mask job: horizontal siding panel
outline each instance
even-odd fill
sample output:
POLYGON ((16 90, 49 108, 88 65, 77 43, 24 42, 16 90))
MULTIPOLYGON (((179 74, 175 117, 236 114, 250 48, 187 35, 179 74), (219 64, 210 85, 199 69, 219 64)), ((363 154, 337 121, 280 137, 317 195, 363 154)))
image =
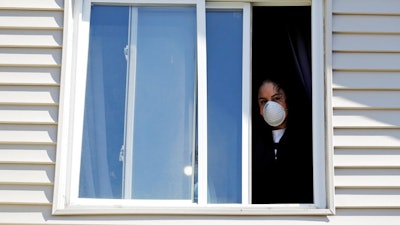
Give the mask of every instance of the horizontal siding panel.
POLYGON ((387 147, 400 147, 400 129, 384 129, 386 130, 380 129, 338 129, 334 129, 333 142, 334 146, 342 148, 347 147, 355 147, 359 148, 368 147, 374 148, 387 147))
POLYGON ((0 70, 0 84, 19 84, 23 85, 28 84, 28 85, 32 84, 43 85, 59 85, 60 81, 60 75, 61 71, 60 68, 54 68, 20 67, 2 67, 0 70))
POLYGON ((58 112, 58 108, 55 106, 4 106, 0 105, 0 123, 38 123, 53 124, 57 123, 58 112))
POLYGON ((400 53, 351 53, 337 52, 333 54, 332 62, 334 70, 383 70, 381 71, 393 70, 400 71, 400 53))
MULTIPOLYGON (((350 216, 358 217, 362 216, 363 217, 367 217, 373 219, 371 218, 377 217, 378 219, 386 216, 387 218, 391 218, 392 220, 391 221, 399 221, 400 223, 400 216, 399 218, 400 213, 400 209, 337 209, 335 215, 339 217, 352 217, 350 216)), ((385 220, 385 225, 386 223, 390 221, 386 221, 385 220)))
POLYGON ((332 121, 334 127, 366 127, 400 127, 400 109, 398 110, 333 110, 333 117, 332 121))
POLYGON ((340 208, 335 210, 335 216, 329 216, 329 222, 326 224, 343 225, 361 225, 359 224, 366 225, 400 225, 400 209, 376 209, 378 208, 371 209, 349 208, 340 208))
POLYGON ((59 87, 31 86, 0 86, 0 104, 41 104, 55 104, 59 102, 59 87))
POLYGON ((378 15, 333 15, 332 28, 334 33, 335 32, 362 33, 400 33, 400 16, 378 15))
POLYGON ((29 29, 60 29, 63 25, 63 12, 59 11, 30 11, 8 10, 0 10, 0 28, 9 29, 7 28, 16 29, 22 29, 20 28, 29 29))
MULTIPOLYGON (((400 189, 336 189, 335 203, 336 207, 341 208, 400 208, 400 189)), ((382 221, 383 225, 385 223, 382 221)))
POLYGON ((400 108, 400 91, 381 91, 383 90, 375 91, 353 90, 334 90, 332 98, 332 103, 333 107, 339 107, 362 108, 400 108))
POLYGON ((1 0, 0 3, 0 9, 21 9, 23 10, 28 8, 31 9, 42 9, 55 10, 59 10, 63 9, 63 0, 1 0))
POLYGON ((333 36, 332 45, 333 51, 358 51, 381 52, 400 52, 400 35, 392 35, 374 34, 376 35, 370 34, 334 34, 333 36))
POLYGON ((400 225, 400 210, 395 208, 375 208, 371 209, 355 208, 340 208, 335 210, 335 215, 329 217, 329 222, 326 224, 339 225, 400 225))
POLYGON ((52 196, 53 186, 22 186, 0 185, 0 202, 3 204, 50 204, 52 201, 52 196))
POLYGON ((335 187, 346 188, 352 188, 356 187, 361 188, 400 188, 400 169, 339 169, 335 168, 335 175, 334 179, 335 187))
POLYGON ((0 48, 0 66, 4 65, 6 66, 10 65, 19 66, 28 66, 32 65, 39 66, 45 66, 60 67, 61 63, 61 49, 37 49, 15 48, 0 48))
POLYGON ((54 165, 22 165, 18 164, 16 165, 8 164, 0 165, 0 185, 9 184, 21 184, 44 185, 52 185, 54 181, 54 165))
MULTIPOLYGON (((66 218, 64 218, 58 222, 56 218, 52 218, 51 213, 51 206, 39 205, 6 205, 8 204, 0 205, 0 224, 17 224, 21 225, 22 224, 26 225, 33 224, 49 224, 47 225, 53 224, 69 224, 64 222, 66 218), (48 221, 52 219, 52 222, 48 221)), ((75 223, 71 222, 70 224, 83 224, 81 223, 75 223)))
POLYGON ((57 127, 54 125, 14 125, 0 124, 0 143, 18 143, 22 144, 26 143, 39 144, 54 144, 56 141, 56 137, 57 127))
POLYGON ((400 72, 366 72, 344 71, 335 71, 332 80, 332 87, 336 89, 340 88, 361 89, 400 89, 400 72))
POLYGON ((400 2, 397 0, 333 0, 332 3, 332 9, 334 13, 368 13, 375 14, 373 13, 386 14, 400 14, 400 2))
POLYGON ((335 149, 334 162, 334 166, 337 168, 400 168, 400 148, 396 149, 335 149))
POLYGON ((15 163, 23 164, 21 163, 30 164, 54 164, 56 155, 56 149, 55 145, 0 145, 0 163, 8 163, 8 164, 12 163, 17 164, 15 163))
POLYGON ((61 47, 62 43, 62 30, 0 30, 0 46, 3 47, 11 46, 12 47, 26 47, 24 46, 33 47, 61 47))

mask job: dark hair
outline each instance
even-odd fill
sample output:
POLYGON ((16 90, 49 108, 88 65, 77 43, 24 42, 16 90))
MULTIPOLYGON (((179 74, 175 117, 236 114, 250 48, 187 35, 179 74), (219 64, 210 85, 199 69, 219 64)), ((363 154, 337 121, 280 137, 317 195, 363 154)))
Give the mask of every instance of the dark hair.
MULTIPOLYGON (((266 83, 273 83, 279 91, 283 91, 285 93, 286 99, 287 100, 285 100, 288 107, 290 107, 290 95, 291 89, 288 84, 285 80, 277 77, 267 77, 269 78, 262 79, 259 83, 257 87, 256 94, 255 96, 257 96, 261 86, 266 83)), ((257 100, 257 97, 256 98, 257 100)))
POLYGON ((262 80, 261 84, 258 87, 258 92, 262 85, 264 85, 266 83, 272 83, 276 86, 278 90, 283 90, 286 94, 286 91, 282 84, 280 84, 282 83, 269 78, 262 80))

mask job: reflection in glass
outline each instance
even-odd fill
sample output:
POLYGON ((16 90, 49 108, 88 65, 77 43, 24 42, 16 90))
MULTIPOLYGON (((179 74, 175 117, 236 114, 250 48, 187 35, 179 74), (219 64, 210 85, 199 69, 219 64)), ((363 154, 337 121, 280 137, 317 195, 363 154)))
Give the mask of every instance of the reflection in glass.
POLYGON ((208 81, 207 85, 208 96, 207 100, 208 106, 208 203, 241 203, 241 175, 242 165, 241 166, 242 127, 242 30, 243 16, 242 11, 230 10, 208 10, 206 15, 207 17, 207 77, 208 81))
POLYGON ((185 167, 192 165, 194 146, 195 95, 196 55, 195 49, 196 43, 196 19, 195 8, 155 8, 146 7, 138 9, 137 21, 131 20, 137 27, 137 33, 130 33, 137 36, 137 43, 130 43, 136 46, 137 51, 136 56, 136 66, 134 80, 133 144, 132 177, 132 198, 137 199, 192 199, 193 177, 185 175, 184 171, 185 167))
POLYGON ((169 199, 185 199, 189 200, 193 198, 193 171, 189 171, 193 165, 194 151, 195 121, 196 29, 196 11, 194 7, 149 7, 105 6, 93 5, 91 11, 90 38, 82 147, 82 157, 79 193, 79 197, 100 198, 169 199), (125 193, 128 186, 129 194, 125 193))
POLYGON ((119 154, 124 138, 124 130, 126 67, 126 61, 123 50, 126 45, 128 37, 129 7, 93 6, 91 12, 90 42, 89 49, 86 89, 83 133, 82 140, 82 151, 81 168, 79 192, 79 197, 104 198, 121 198, 122 194, 122 163, 119 159, 119 154))

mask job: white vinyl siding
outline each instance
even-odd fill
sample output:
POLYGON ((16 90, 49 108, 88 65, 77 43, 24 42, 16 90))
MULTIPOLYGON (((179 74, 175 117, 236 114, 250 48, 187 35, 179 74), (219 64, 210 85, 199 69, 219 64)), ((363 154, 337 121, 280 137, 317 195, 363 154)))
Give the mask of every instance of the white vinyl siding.
POLYGON ((4 29, 0 31, 0 45, 6 47, 18 47, 22 46, 29 47, 38 47, 57 48, 61 47, 62 43, 61 44, 62 38, 62 30, 57 31, 49 30, 20 30, 4 29))
MULTIPOLYGON (((16 185, 18 189, 26 185, 49 185, 53 182, 52 178, 54 174, 54 166, 52 165, 29 164, 25 162, 24 164, 7 164, 0 166, 1 170, 0 174, 1 178, 0 180, 3 184, 7 184, 10 188, 12 185, 16 185)), ((21 197, 19 196, 13 196, 17 202, 21 197)), ((25 201, 29 201, 29 199, 25 199, 25 201)))
POLYGON ((354 169, 362 168, 360 169, 367 168, 399 168, 400 154, 400 149, 393 148, 395 149, 361 148, 357 149, 345 148, 340 148, 335 151, 335 162, 336 168, 356 168, 354 169))
POLYGON ((56 151, 60 77, 63 24, 63 0, 1 0, 0 5, 0 215, 0 224, 28 224, 46 222, 42 219, 51 209, 55 168, 55 159, 56 151))
MULTIPOLYGON (((336 0, 332 2, 333 6, 332 26, 332 79, 333 135, 335 175, 334 179, 335 187, 335 203, 338 215, 355 213, 366 217, 369 213, 376 214, 389 209, 400 209, 400 107, 400 2, 391 0, 378 1, 374 0, 336 0)), ((373 221, 363 217, 365 223, 373 221)), ((383 219, 381 223, 390 222, 383 219)))
POLYGON ((0 53, 0 60, 3 65, 13 66, 38 66, 57 67, 61 65, 61 53, 60 49, 54 49, 40 48, 36 49, 28 48, 17 48, 2 48, 2 51, 0 53))
MULTIPOLYGON (((335 71, 334 82, 333 86, 336 90, 343 89, 347 89, 349 88, 361 90, 384 89, 389 90, 398 89, 400 81, 400 72, 393 71, 335 71)), ((398 43, 400 43, 400 34, 399 39, 398 43)), ((395 49, 395 47, 392 48, 395 49)))
POLYGON ((53 187, 55 170, 56 138, 58 115, 58 96, 60 81, 64 2, 60 0, 1 0, 0 5, 0 138, 0 224, 89 224, 94 225, 109 224, 178 225, 196 224, 219 225, 223 224, 246 225, 274 224, 281 225, 336 225, 351 224, 374 225, 378 224, 391 225, 400 225, 400 59, 400 0, 327 0, 327 37, 330 41, 326 54, 332 56, 332 63, 328 60, 326 66, 328 71, 332 71, 330 79, 332 96, 327 96, 332 105, 332 121, 333 135, 335 200, 336 214, 329 216, 273 216, 241 217, 191 216, 179 217, 151 216, 53 216, 51 212, 53 199, 53 187))
POLYGON ((63 7, 64 1, 62 0, 17 0, 19 1, 11 0, 2 0, 0 6, 3 9, 14 9, 29 10, 33 10, 54 11, 63 11, 63 7))
POLYGON ((0 123, 22 124, 26 123, 35 124, 48 124, 55 125, 57 122, 58 113, 57 106, 37 106, 31 105, 33 106, 0 106, 0 123))
POLYGON ((63 16, 62 12, 56 11, 34 10, 28 11, 30 10, 3 10, 1 13, 0 27, 4 28, 35 29, 58 29, 62 28, 63 16), (20 14, 23 13, 23 16, 20 14))
POLYGON ((2 146, 0 153, 0 163, 7 163, 12 164, 10 163, 19 164, 36 164, 41 165, 54 164, 55 160, 55 145, 26 145, 20 144, 16 145, 11 143, 10 145, 2 146))
POLYGON ((367 34, 369 35, 361 34, 341 34, 339 33, 334 36, 333 44, 333 48, 337 51, 348 52, 354 51, 361 52, 377 52, 386 53, 391 52, 395 53, 400 51, 400 35, 382 34, 367 34))

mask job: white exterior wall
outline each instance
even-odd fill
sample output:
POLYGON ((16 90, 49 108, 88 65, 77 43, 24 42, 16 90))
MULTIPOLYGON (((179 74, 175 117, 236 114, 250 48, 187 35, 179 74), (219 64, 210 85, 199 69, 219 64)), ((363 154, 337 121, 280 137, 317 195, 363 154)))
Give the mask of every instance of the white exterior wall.
POLYGON ((266 216, 250 217, 207 216, 55 216, 51 214, 53 193, 60 82, 62 55, 63 18, 64 0, 0 0, 0 224, 155 224, 159 225, 200 224, 214 225, 227 224, 241 225, 274 224, 306 225, 319 224, 339 225, 350 224, 375 224, 396 225, 400 224, 400 0, 327 0, 326 28, 326 73, 328 89, 327 94, 328 112, 332 110, 332 141, 333 149, 335 197, 336 214, 328 216, 266 216))
POLYGON ((400 85, 400 1, 386 0, 333 0, 332 31, 332 80, 333 134, 335 177, 335 204, 339 215, 353 216, 353 221, 359 216, 366 216, 365 224, 373 222, 384 224, 400 222, 396 214, 400 216, 400 85), (393 216, 390 220, 384 221, 385 216, 393 216), (378 217, 383 216, 380 223, 378 217))

